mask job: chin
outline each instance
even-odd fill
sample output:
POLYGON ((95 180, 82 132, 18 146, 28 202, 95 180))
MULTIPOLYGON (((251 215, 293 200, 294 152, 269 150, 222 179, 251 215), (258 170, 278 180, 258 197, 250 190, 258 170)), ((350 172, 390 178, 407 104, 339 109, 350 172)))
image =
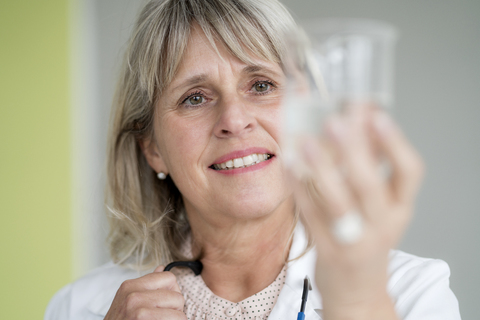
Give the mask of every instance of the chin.
POLYGON ((280 212, 284 212, 284 210, 291 210, 293 213, 293 199, 288 193, 282 193, 274 196, 258 194, 248 197, 236 197, 236 199, 223 202, 221 211, 225 212, 230 217, 244 220, 255 219, 261 219, 280 212))

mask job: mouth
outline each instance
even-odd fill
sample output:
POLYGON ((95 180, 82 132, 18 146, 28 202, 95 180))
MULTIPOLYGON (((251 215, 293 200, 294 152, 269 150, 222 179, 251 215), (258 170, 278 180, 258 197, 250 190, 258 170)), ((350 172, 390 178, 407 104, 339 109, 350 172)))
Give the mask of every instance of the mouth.
POLYGON ((212 164, 209 168, 219 171, 224 170, 232 170, 236 169, 249 167, 254 166, 270 159, 275 156, 273 154, 265 153, 253 153, 246 156, 227 160, 227 161, 220 163, 212 164))

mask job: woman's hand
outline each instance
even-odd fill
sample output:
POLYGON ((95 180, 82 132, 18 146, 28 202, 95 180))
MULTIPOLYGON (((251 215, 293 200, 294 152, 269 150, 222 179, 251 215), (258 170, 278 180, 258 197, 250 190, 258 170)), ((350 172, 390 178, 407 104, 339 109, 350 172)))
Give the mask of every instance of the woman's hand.
POLYGON ((304 144, 304 159, 312 174, 312 178, 301 182, 296 192, 296 200, 301 210, 306 226, 314 238, 317 252, 316 283, 322 294, 325 319, 396 319, 392 303, 386 292, 388 278, 387 271, 389 250, 398 243, 411 217, 415 198, 422 177, 423 165, 419 156, 387 114, 374 108, 363 106, 353 106, 344 113, 328 120, 325 125, 325 136, 320 141, 312 140, 304 144), (363 233, 359 240, 349 244, 342 243, 332 234, 332 225, 346 212, 358 212, 363 219, 363 233), (386 160, 390 166, 390 172, 388 176, 379 169, 386 160))
POLYGON ((167 320, 187 320, 186 316, 183 311, 185 301, 183 296, 176 281, 176 277, 170 272, 163 272, 164 266, 159 266, 154 272, 139 278, 124 281, 120 287, 104 320, 138 320, 143 319, 154 320, 158 319, 167 320))

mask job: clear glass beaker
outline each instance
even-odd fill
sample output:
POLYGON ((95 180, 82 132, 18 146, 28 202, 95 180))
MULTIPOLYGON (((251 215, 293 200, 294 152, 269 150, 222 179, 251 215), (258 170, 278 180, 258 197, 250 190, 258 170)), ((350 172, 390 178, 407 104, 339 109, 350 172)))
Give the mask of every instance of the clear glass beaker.
POLYGON ((330 19, 304 22, 296 32, 287 35, 287 51, 284 66, 287 77, 287 86, 286 95, 283 105, 283 131, 282 148, 287 165, 295 163, 298 172, 302 166, 296 154, 299 143, 308 135, 318 136, 321 132, 323 121, 328 114, 339 111, 346 106, 369 104, 388 109, 393 106, 393 93, 394 55, 397 33, 394 27, 384 22, 358 19, 330 19))

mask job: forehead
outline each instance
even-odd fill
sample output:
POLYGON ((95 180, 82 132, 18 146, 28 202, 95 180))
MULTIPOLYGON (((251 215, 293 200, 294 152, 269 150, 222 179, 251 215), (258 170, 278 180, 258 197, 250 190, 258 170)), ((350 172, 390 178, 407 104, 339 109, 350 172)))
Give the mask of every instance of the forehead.
POLYGON ((200 77, 207 77, 210 72, 218 72, 223 68, 227 67, 232 69, 236 72, 253 73, 262 71, 271 73, 280 76, 282 72, 280 65, 275 62, 265 60, 257 57, 246 49, 244 53, 248 56, 248 62, 243 60, 239 57, 233 55, 222 42, 216 41, 214 45, 209 40, 203 31, 198 25, 193 25, 186 48, 176 73, 170 86, 170 88, 174 87, 185 80, 185 78, 189 78, 193 76, 200 77))
POLYGON ((194 24, 192 27, 186 49, 183 55, 177 75, 181 74, 185 66, 192 67, 200 67, 201 62, 213 62, 217 60, 230 60, 233 58, 223 43, 216 41, 214 45, 211 43, 203 31, 198 25, 194 24))

